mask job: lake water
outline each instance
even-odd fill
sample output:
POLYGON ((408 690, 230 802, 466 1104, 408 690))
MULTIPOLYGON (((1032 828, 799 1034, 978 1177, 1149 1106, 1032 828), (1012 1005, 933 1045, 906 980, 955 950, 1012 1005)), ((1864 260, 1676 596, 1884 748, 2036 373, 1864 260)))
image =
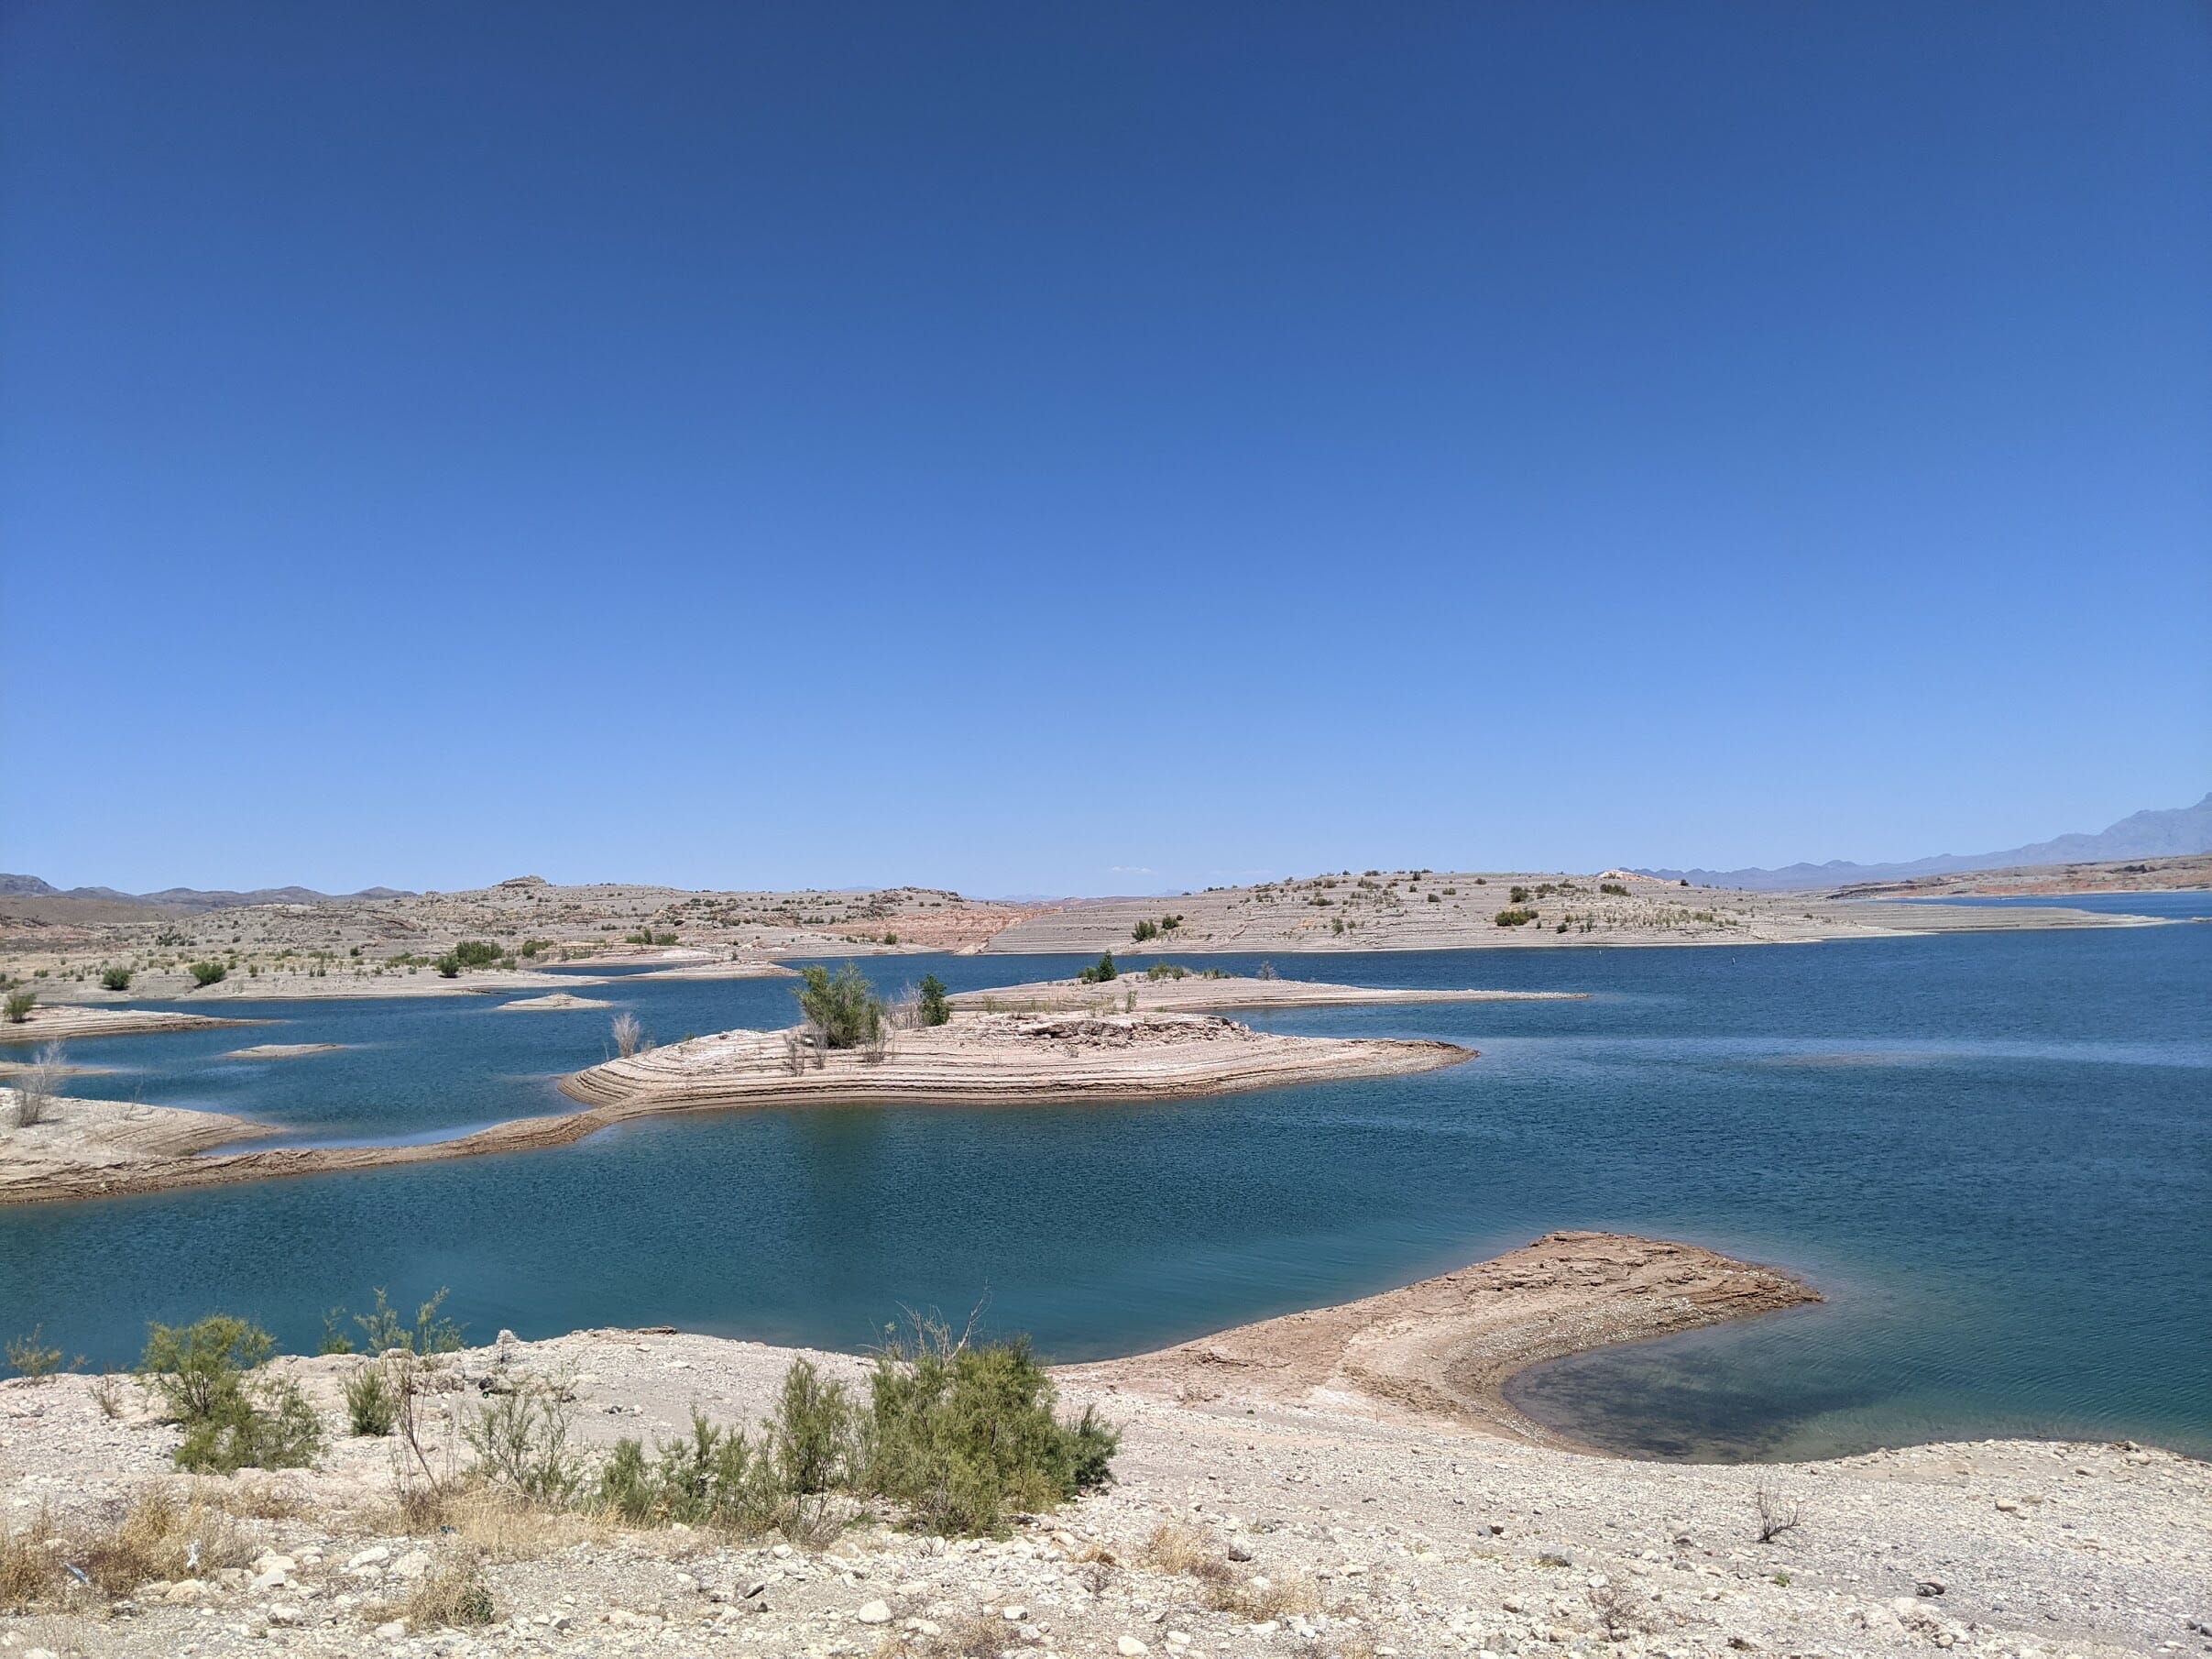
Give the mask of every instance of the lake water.
MULTIPOLYGON (((1551 1364, 1516 1384, 1524 1407, 1593 1442, 1656 1456, 1803 1456, 1916 1440, 2018 1434, 2134 1438, 2212 1456, 2212 924, 2152 928, 1940 937, 1796 947, 1573 950, 1280 958, 1284 973, 1365 983, 1582 990, 1586 1002, 1320 1010, 1254 1017, 1280 1031, 1449 1038, 1484 1056, 1444 1073, 1141 1106, 752 1110, 630 1124, 572 1148, 410 1169, 0 1213, 0 1334, 32 1326, 98 1366, 135 1358, 146 1325, 223 1307, 261 1319, 290 1346, 312 1347, 325 1310, 386 1285, 404 1303, 445 1286, 475 1338, 644 1323, 856 1349, 906 1307, 969 1310, 1068 1360, 1121 1354, 1411 1281, 1569 1226, 1676 1236, 1803 1272, 1829 1296, 1823 1306, 1551 1364)), ((281 1026, 79 1042, 72 1060, 115 1068, 73 1084, 81 1092, 246 1112, 306 1139, 413 1138, 568 1105, 553 1080, 606 1054, 610 1011, 509 1016, 471 998, 223 1005, 281 1026), (269 1062, 220 1058, 246 1042, 341 1041, 345 1052, 269 1062)), ((636 1013, 659 1037, 789 1022, 791 981, 619 983, 590 991, 636 1013)), ((957 989, 1068 972, 1073 959, 925 957, 865 963, 887 990, 933 970, 957 989)))

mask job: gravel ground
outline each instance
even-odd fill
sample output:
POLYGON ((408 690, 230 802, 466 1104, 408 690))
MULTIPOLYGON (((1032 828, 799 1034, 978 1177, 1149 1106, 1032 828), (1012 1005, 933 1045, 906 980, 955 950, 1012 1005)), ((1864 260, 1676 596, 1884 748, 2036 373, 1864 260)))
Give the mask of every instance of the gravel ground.
MULTIPOLYGON (((391 1511, 392 1441, 336 1440, 322 1469, 196 1483, 237 1512, 246 1559, 213 1573, 142 1586, 123 1603, 0 1616, 0 1655, 452 1654, 1166 1655, 1177 1659, 1270 1655, 1886 1654, 1937 1648, 1991 1656, 2212 1652, 2212 1467, 2135 1446, 2000 1442, 1918 1447, 1822 1464, 1736 1467, 1668 1466, 1592 1457, 1357 1409, 1241 1401, 1232 1387, 1199 1405, 1133 1395, 1071 1378, 1065 1402, 1096 1399, 1125 1431, 1115 1486, 994 1542, 946 1544, 865 1522, 821 1549, 741 1545, 682 1529, 630 1533, 575 1521, 410 1536, 391 1511), (416 1584, 463 1555, 481 1560, 499 1622, 458 1632, 394 1619, 416 1584), (1801 1522, 1769 1544, 1755 1543, 1760 1487, 1801 1522), (1179 1555, 1147 1547, 1166 1525, 1179 1555)), ((695 1335, 605 1331, 467 1352, 448 1360, 444 1415, 467 1409, 503 1377, 567 1377, 578 1399, 576 1431, 589 1445, 680 1429, 695 1404, 726 1423, 757 1420, 795 1351, 695 1335)), ((125 1383, 107 1415, 93 1379, 0 1383, 0 1521, 20 1529, 44 1511, 65 1527, 113 1522, 135 1491, 165 1479, 176 1437, 125 1383)), ((358 1359, 280 1360, 339 1426, 339 1382, 358 1359)), ((858 1379, 855 1360, 813 1354, 827 1369, 858 1379)))

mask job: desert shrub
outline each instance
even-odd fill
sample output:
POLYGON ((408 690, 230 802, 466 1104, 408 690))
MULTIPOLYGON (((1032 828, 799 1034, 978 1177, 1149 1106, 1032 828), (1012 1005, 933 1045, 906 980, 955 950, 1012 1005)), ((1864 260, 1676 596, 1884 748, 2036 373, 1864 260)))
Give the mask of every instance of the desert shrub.
POLYGON ((322 1420, 294 1381, 257 1379, 245 1382, 219 1402, 213 1415, 191 1427, 173 1457, 178 1467, 188 1472, 226 1474, 248 1467, 266 1469, 310 1467, 323 1448, 322 1420))
POLYGON ((380 1438, 389 1435, 397 1421, 399 1401, 382 1365, 374 1363, 366 1366, 344 1384, 350 1434, 355 1436, 380 1438))
POLYGON ((149 1338, 136 1371, 159 1394, 172 1421, 192 1424, 210 1420, 226 1398, 240 1390, 245 1375, 264 1364, 275 1349, 273 1339, 265 1330, 244 1320, 218 1313, 186 1326, 149 1325, 149 1338))
POLYGON ((15 1083, 15 1115, 17 1126, 34 1126, 49 1119, 52 1104, 67 1074, 63 1048, 59 1043, 49 1042, 39 1047, 32 1061, 17 1074, 15 1083))
POLYGON ((757 1534, 772 1527, 784 1511, 784 1496, 772 1460, 752 1445, 742 1430, 718 1428, 695 1409, 691 1436, 658 1444, 654 1459, 648 1460, 639 1439, 622 1438, 601 1468, 595 1500, 596 1507, 630 1523, 671 1522, 719 1527, 742 1535, 757 1534))
POLYGON ((1512 904, 1517 906, 1526 904, 1530 896, 1529 891, 1526 886, 1516 884, 1509 889, 1509 898, 1512 904))
POLYGON ((857 1456, 858 1413, 844 1383, 824 1379, 810 1361, 797 1360, 786 1372, 776 1411, 766 1425, 767 1450, 773 1462, 777 1479, 785 1491, 802 1496, 825 1492, 848 1483, 857 1456))
POLYGON ((209 961, 188 963, 188 970, 196 988, 204 988, 223 981, 227 975, 228 969, 225 963, 209 961))
POLYGON ((885 1005, 854 963, 848 961, 834 977, 819 963, 807 966, 794 993, 806 1021, 820 1032, 827 1049, 851 1049, 877 1037, 885 1019, 885 1005))
POLYGON ((1149 981, 1177 980, 1188 977, 1188 970, 1180 965, 1163 961, 1155 961, 1146 968, 1145 976, 1149 981))
POLYGON ((1164 934, 1172 932, 1180 927, 1185 917, 1180 913, 1163 916, 1159 924, 1160 931, 1164 934))
POLYGON ((123 992, 128 989, 133 976, 132 970, 123 966, 107 966, 101 971, 99 980, 103 987, 113 992, 123 992))
POLYGON ((569 1448, 571 1406, 566 1389, 541 1383, 516 1389, 480 1406, 476 1420, 464 1425, 464 1436, 476 1458, 476 1473, 528 1500, 556 1507, 569 1503, 585 1483, 584 1459, 569 1448))
POLYGON ((7 992, 5 1001, 5 1016, 9 1023, 19 1024, 27 1023, 28 1016, 37 1002, 37 992, 28 988, 17 988, 7 992))
POLYGON ((553 941, 547 939, 531 938, 524 940, 518 953, 524 958, 533 958, 544 951, 553 948, 553 941))
POLYGON ((1135 923, 1132 930, 1132 938, 1134 942, 1143 943, 1155 938, 1159 931, 1158 928, 1150 918, 1144 918, 1135 923))
MULTIPOLYGON (((386 1291, 379 1287, 373 1291, 373 1306, 367 1314, 355 1316, 355 1323, 362 1329, 364 1350, 378 1355, 398 1348, 417 1356, 457 1352, 463 1346, 464 1326, 440 1313, 450 1291, 443 1288, 419 1307, 411 1328, 389 1303, 386 1291)), ((345 1311, 335 1310, 333 1319, 345 1311)))
POLYGON ((1534 909, 1520 906, 1517 906, 1497 911, 1493 919, 1496 926, 1506 928, 1517 928, 1537 919, 1538 914, 1534 909))
POLYGON ((441 977, 456 978, 462 971, 463 965, 457 954, 450 951, 436 959, 434 965, 441 977))
POLYGON ((462 939, 454 946, 451 954, 465 968, 479 968, 487 966, 498 960, 504 953, 502 948, 488 941, 474 939, 462 939))
POLYGON ((1046 1510, 1107 1480, 1119 1436, 1089 1409, 1074 1423, 1056 1416, 1057 1390, 1024 1339, 980 1346, 953 1337, 944 1327, 922 1323, 911 1341, 892 1340, 879 1351, 871 1382, 871 1408, 864 1437, 866 1489, 898 1505, 924 1531, 973 1535, 1001 1533, 1010 1513, 1046 1510))
POLYGON ((8 1340, 5 1351, 9 1366, 19 1376, 34 1379, 49 1378, 60 1368, 62 1358, 61 1349, 45 1346, 42 1341, 42 1325, 38 1325, 29 1335, 8 1340))
POLYGON ((918 988, 917 1005, 920 1024, 925 1027, 938 1027, 949 1024, 951 1013, 947 986, 933 973, 925 976, 918 988))
POLYGON ((481 1564, 474 1552, 456 1552, 446 1555, 418 1581, 402 1611, 411 1629, 465 1628, 492 1624, 498 1617, 492 1594, 483 1577, 481 1564))
POLYGON ((1628 895, 1628 889, 1625 884, 1616 882, 1600 882, 1598 891, 1603 895, 1625 897, 1628 895))
POLYGON ((1110 982, 1118 977, 1119 972, 1110 950, 1102 954, 1098 963, 1084 968, 1076 975, 1079 983, 1092 984, 1110 982))

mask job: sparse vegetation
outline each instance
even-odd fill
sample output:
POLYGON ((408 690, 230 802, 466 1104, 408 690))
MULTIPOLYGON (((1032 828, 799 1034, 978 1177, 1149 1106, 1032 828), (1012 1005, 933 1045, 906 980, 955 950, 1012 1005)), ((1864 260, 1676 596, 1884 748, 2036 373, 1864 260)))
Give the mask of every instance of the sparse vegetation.
POLYGON ((1763 1544, 1770 1543, 1801 1524, 1801 1508, 1796 1500, 1785 1498, 1766 1481, 1761 1480, 1754 1489, 1754 1504, 1757 1522, 1756 1541, 1763 1544))
POLYGON ((1628 889, 1623 882, 1600 882, 1598 889, 1600 895, 1623 897, 1628 896, 1628 889))
POLYGON ((624 1011, 615 1016, 611 1023, 611 1034, 620 1058, 630 1058, 641 1052, 649 1051, 652 1046, 652 1040, 645 1033, 641 1023, 633 1012, 624 1011))
POLYGON ((49 1378, 60 1369, 63 1356, 60 1348, 46 1346, 42 1340, 42 1325, 35 1327, 28 1335, 9 1340, 4 1349, 9 1365, 17 1376, 36 1379, 49 1378))
POLYGON ((382 1364, 373 1361, 343 1384, 347 1408, 349 1430, 353 1436, 379 1438, 390 1435, 398 1416, 398 1399, 382 1364))
POLYGON ((227 975, 228 968, 225 963, 211 961, 204 961, 190 963, 187 970, 193 981, 195 988, 204 988, 222 982, 227 975))
POLYGON ((99 982, 104 988, 112 992, 128 991, 133 976, 132 969, 125 966, 112 965, 104 968, 99 974, 99 982))
POLYGON ((462 939, 455 944, 451 952, 463 968, 476 968, 487 966, 499 959, 504 953, 501 948, 488 941, 477 939, 462 939))
POLYGON ((20 1025, 27 1022, 28 1016, 37 1002, 37 991, 25 987, 10 990, 6 994, 4 1006, 6 1022, 20 1025))
POLYGON ((1099 961, 1079 971, 1076 977, 1080 983, 1094 984, 1111 982, 1118 977, 1119 970, 1110 950, 1102 954, 1099 961))
POLYGON ((14 1090, 16 1125, 20 1127, 35 1126, 50 1119, 54 1102, 68 1074, 63 1048, 59 1043, 49 1042, 38 1048, 31 1062, 16 1074, 14 1090))
POLYGON ((1538 919, 1538 912, 1532 908, 1518 905, 1497 911, 1493 919, 1496 926, 1506 928, 1517 928, 1538 919))

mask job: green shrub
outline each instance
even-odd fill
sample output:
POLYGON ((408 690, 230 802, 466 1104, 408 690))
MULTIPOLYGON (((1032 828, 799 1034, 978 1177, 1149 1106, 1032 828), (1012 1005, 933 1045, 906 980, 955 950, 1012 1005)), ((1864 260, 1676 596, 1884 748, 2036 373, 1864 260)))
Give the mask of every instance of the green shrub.
POLYGON ((311 1465, 323 1445, 320 1418, 295 1383, 254 1375, 273 1352, 273 1339, 260 1327, 229 1315, 214 1314, 182 1328, 153 1324, 137 1371, 162 1398, 170 1419, 187 1428, 186 1437, 174 1455, 175 1467, 192 1473, 229 1473, 244 1467, 279 1468, 311 1465))
POLYGON ((1179 913, 1163 916, 1159 924, 1159 931, 1164 934, 1172 932, 1178 928, 1184 919, 1183 916, 1179 913))
POLYGON ((1082 969, 1076 976, 1080 983, 1092 984, 1110 982, 1118 977, 1119 972, 1110 950, 1103 954, 1098 963, 1082 969))
POLYGON ((350 1433, 356 1437, 384 1437, 390 1434, 397 1421, 399 1401, 381 1364, 370 1363, 344 1384, 350 1433))
POLYGON ((950 1023, 951 1012, 946 985, 933 973, 925 976, 918 988, 918 1009, 921 1024, 925 1027, 939 1027, 950 1023))
POLYGON ((1625 897, 1628 895, 1628 889, 1625 884, 1616 882, 1600 882, 1598 890, 1601 895, 1625 897))
POLYGON ((1496 927, 1516 928, 1537 919, 1539 914, 1533 909, 1518 906, 1499 910, 1493 918, 1496 927))
POLYGON ((877 1038, 882 1031, 886 1006, 854 963, 848 961, 834 977, 819 963, 807 966, 794 993, 805 1017, 822 1032, 827 1046, 833 1049, 854 1049, 877 1038))
POLYGON ((434 966, 442 977, 452 978, 457 977, 462 970, 463 965, 457 954, 450 951, 436 960, 434 966))
POLYGON ((1525 885, 1512 885, 1509 891, 1509 898, 1512 904, 1517 906, 1526 904, 1530 896, 1529 891, 1525 885))
MULTIPOLYGON (((367 1314, 354 1316, 355 1324, 362 1329, 364 1350, 375 1355, 397 1349, 418 1355, 456 1352, 463 1346, 464 1326, 440 1313, 450 1290, 443 1288, 419 1307, 413 1325, 410 1328, 389 1304, 385 1290, 379 1287, 373 1291, 374 1304, 367 1314)), ((335 1310, 326 1324, 333 1324, 344 1309, 335 1310)))
POLYGON ((532 958, 552 948, 554 942, 547 939, 531 938, 524 940, 518 954, 525 958, 532 958))
POLYGON ((797 1360, 787 1370, 775 1413, 767 1425, 768 1454, 773 1460, 777 1478, 784 1491, 801 1496, 826 1492, 849 1482, 856 1456, 857 1412, 844 1383, 825 1380, 810 1361, 797 1360))
POLYGON ((188 1326, 149 1325, 149 1338, 136 1371, 161 1395, 172 1421, 192 1424, 212 1418, 223 1401, 239 1390, 244 1375, 262 1366, 274 1351, 274 1340, 265 1330, 243 1319, 213 1313, 188 1326))
POLYGON ((131 969, 122 966, 108 966, 100 971, 99 981, 103 987, 113 992, 123 992, 128 989, 133 976, 131 969))
POLYGON ((1188 976, 1188 970, 1181 965, 1162 961, 1155 961, 1145 969, 1145 977, 1150 981, 1179 980, 1188 976))
POLYGON ((5 1015, 8 1023, 26 1024, 29 1013, 37 1003, 37 992, 27 987, 8 991, 5 1002, 5 1015))
POLYGON ((188 964, 188 971, 194 982, 196 988, 204 988, 223 981, 227 976, 228 967, 223 962, 203 961, 188 964))
POLYGON ((619 1439, 599 1473, 593 1506, 632 1524, 677 1522, 717 1527, 748 1536, 772 1528, 783 1511, 785 1497, 770 1459, 759 1453, 741 1430, 719 1429, 695 1409, 690 1438, 659 1443, 654 1459, 648 1461, 641 1440, 619 1439))
POLYGON ((257 1379, 222 1400, 211 1416, 192 1425, 173 1456, 177 1468, 192 1473, 230 1474, 243 1468, 272 1469, 311 1467, 324 1446, 321 1419, 296 1383, 257 1379))
POLYGON ((50 1376, 60 1368, 62 1358, 61 1349, 44 1346, 42 1342, 42 1325, 38 1325, 28 1335, 11 1339, 5 1346, 5 1356, 10 1366, 20 1377, 41 1379, 50 1376))
POLYGON ((531 1501, 559 1508, 571 1502, 584 1485, 586 1470, 582 1457, 569 1449, 570 1400, 564 1389, 539 1384, 515 1389, 480 1406, 475 1422, 464 1425, 464 1437, 476 1456, 476 1473, 531 1501))
POLYGON ((504 953, 502 948, 488 941, 474 939, 463 939, 456 943, 450 953, 465 968, 479 968, 487 966, 498 960, 504 953))
POLYGON ((1011 1513, 1045 1511, 1107 1481, 1119 1436, 1090 1410, 1071 1423, 1055 1415, 1055 1386, 1024 1339, 981 1346, 955 1341, 943 1327, 923 1324, 911 1344, 893 1340, 879 1352, 871 1381, 863 1479, 866 1489, 901 1506, 912 1525, 932 1533, 979 1534, 1002 1533, 1011 1513))
POLYGON ((1159 929, 1154 922, 1147 918, 1139 920, 1133 928, 1131 934, 1134 942, 1143 943, 1157 936, 1159 929))

